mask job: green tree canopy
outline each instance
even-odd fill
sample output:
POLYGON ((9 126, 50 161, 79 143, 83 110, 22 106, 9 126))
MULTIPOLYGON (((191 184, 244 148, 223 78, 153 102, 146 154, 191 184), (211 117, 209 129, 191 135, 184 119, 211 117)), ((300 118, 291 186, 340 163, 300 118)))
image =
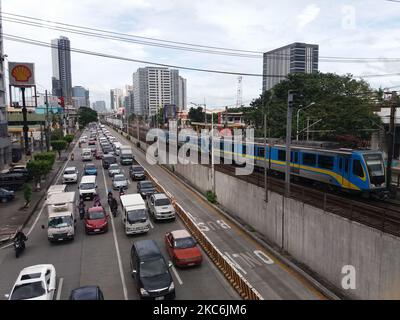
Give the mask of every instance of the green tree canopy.
POLYGON ((96 122, 98 118, 97 112, 95 110, 85 107, 80 107, 78 113, 78 120, 80 128, 82 128, 86 127, 89 123, 94 122, 96 122))
POLYGON ((52 167, 52 165, 50 161, 42 160, 32 160, 34 161, 29 161, 27 164, 27 168, 30 174, 33 178, 36 183, 41 181, 40 180, 43 175, 44 176, 49 173, 52 167))
POLYGON ((288 91, 293 89, 297 92, 293 110, 293 137, 296 133, 296 116, 298 110, 314 102, 314 105, 299 113, 299 132, 307 126, 307 117, 311 118, 311 123, 323 119, 313 129, 320 131, 317 139, 335 140, 342 135, 350 135, 362 139, 369 139, 373 129, 377 129, 381 122, 380 118, 373 113, 379 97, 379 92, 372 90, 368 83, 363 80, 356 80, 350 75, 342 76, 330 73, 317 73, 313 74, 290 74, 286 80, 279 83, 271 90, 266 92, 252 102, 250 108, 229 109, 232 111, 245 112, 245 121, 256 128, 256 136, 262 136, 264 110, 267 115, 267 125, 271 137, 281 138, 286 136, 286 122, 288 91))
POLYGON ((70 135, 66 135, 63 140, 65 140, 68 144, 68 145, 73 141, 74 137, 74 135, 68 134, 70 135))
POLYGON ((188 113, 189 118, 191 122, 204 122, 204 115, 203 108, 201 107, 196 107, 198 108, 191 107, 188 113))
POLYGON ((59 159, 61 156, 61 151, 65 150, 67 147, 67 142, 64 140, 54 140, 56 141, 51 141, 51 145, 53 149, 57 151, 59 155, 59 159))
POLYGON ((50 140, 62 140, 64 136, 63 130, 61 129, 56 129, 52 131, 50 136, 50 140))

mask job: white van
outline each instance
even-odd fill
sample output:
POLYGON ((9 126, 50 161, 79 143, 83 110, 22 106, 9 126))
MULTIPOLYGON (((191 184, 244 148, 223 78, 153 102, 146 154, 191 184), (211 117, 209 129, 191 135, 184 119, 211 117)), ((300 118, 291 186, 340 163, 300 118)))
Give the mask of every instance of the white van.
POLYGON ((119 142, 115 142, 113 143, 115 155, 119 156, 120 154, 122 144, 119 142))
POLYGON ((82 161, 92 161, 93 159, 92 150, 89 148, 84 148, 82 151, 81 155, 82 159, 82 161))
POLYGON ((50 186, 47 192, 46 199, 47 199, 53 194, 60 193, 64 193, 66 190, 67 185, 65 184, 61 184, 63 185, 54 185, 50 186))
MULTIPOLYGON (((48 239, 51 242, 57 241, 72 240, 74 239, 76 222, 75 215, 75 209, 76 205, 75 200, 75 192, 64 192, 62 193, 53 193, 46 201, 48 213, 48 225, 47 229, 48 239)), ((45 228, 43 224, 42 228, 45 228)))
POLYGON ((129 194, 127 195, 123 195, 120 197, 122 205, 122 213, 121 215, 124 228, 127 235, 142 233, 147 233, 150 229, 150 223, 145 203, 140 194, 129 194))
POLYGON ((87 175, 89 176, 82 176, 81 181, 78 188, 80 196, 85 200, 88 199, 93 200, 94 197, 97 193, 96 176, 92 175, 87 175))

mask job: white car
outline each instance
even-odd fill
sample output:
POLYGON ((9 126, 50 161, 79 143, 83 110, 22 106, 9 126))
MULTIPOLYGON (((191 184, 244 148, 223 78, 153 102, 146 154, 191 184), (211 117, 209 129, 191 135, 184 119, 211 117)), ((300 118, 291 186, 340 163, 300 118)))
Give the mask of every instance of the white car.
POLYGON ((64 172, 63 175, 63 179, 62 177, 63 184, 70 183, 77 183, 78 181, 78 171, 76 167, 67 167, 64 172))
POLYGON ((56 290, 56 271, 53 265, 49 264, 43 264, 41 265, 36 265, 25 268, 21 271, 14 285, 10 294, 4 296, 10 300, 53 300, 54 294, 56 290))

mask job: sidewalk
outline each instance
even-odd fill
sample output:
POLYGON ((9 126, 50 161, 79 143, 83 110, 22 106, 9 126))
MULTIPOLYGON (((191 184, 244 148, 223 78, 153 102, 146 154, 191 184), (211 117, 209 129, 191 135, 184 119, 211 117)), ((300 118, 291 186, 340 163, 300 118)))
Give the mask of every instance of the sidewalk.
POLYGON ((23 192, 22 190, 16 191, 16 195, 15 200, 7 203, 0 203, 0 243, 8 241, 13 238, 16 232, 21 226, 24 227, 28 222, 31 217, 37 210, 41 202, 45 197, 48 188, 54 183, 57 176, 68 158, 68 155, 72 150, 76 142, 77 141, 73 141, 68 150, 67 150, 61 154, 61 159, 57 159, 52 170, 48 175, 46 181, 41 183, 41 191, 36 192, 33 182, 30 182, 32 189, 32 198, 29 208, 21 210, 25 203, 23 192))

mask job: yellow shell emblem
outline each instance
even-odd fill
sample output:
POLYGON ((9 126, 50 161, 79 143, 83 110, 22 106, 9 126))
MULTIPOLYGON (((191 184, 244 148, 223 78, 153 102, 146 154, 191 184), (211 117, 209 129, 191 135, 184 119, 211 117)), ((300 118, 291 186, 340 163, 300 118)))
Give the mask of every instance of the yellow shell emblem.
POLYGON ((32 73, 30 69, 24 65, 16 65, 12 70, 11 74, 15 81, 20 82, 28 82, 32 75, 32 73))

